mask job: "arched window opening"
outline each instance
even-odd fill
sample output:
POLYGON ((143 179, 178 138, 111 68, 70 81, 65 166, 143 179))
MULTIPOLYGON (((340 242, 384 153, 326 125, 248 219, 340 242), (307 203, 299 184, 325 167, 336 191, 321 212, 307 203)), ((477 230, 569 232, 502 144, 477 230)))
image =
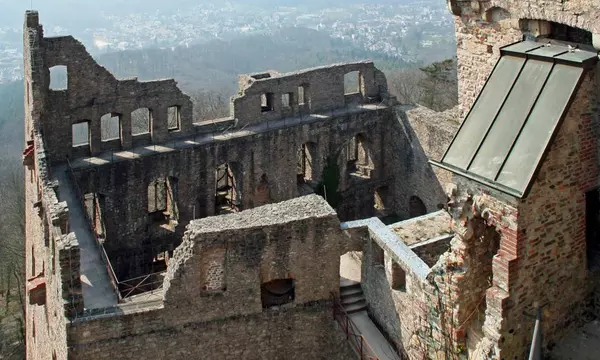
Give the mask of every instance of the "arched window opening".
POLYGON ((58 91, 62 90, 66 90, 68 87, 68 71, 66 66, 61 65, 57 65, 50 68, 50 76, 49 89, 58 91))
POLYGON ((241 211, 241 205, 239 201, 239 192, 237 184, 237 171, 234 171, 235 166, 232 167, 232 164, 226 163, 216 167, 216 185, 215 214, 219 215, 237 212, 241 211))
POLYGON ((593 46, 592 33, 586 30, 551 21, 532 19, 519 19, 519 25, 524 34, 525 38, 529 40, 555 40, 561 42, 574 43, 589 46, 593 46))
POLYGON ((146 108, 139 108, 131 113, 131 117, 132 135, 134 136, 139 135, 146 134, 150 132, 150 126, 152 117, 152 113, 150 109, 146 108))
POLYGON ((267 308, 275 306, 280 306, 294 301, 295 297, 295 279, 277 279, 261 284, 261 299, 263 308, 267 308))
POLYGON ((421 216, 427 214, 426 206, 420 198, 416 196, 411 196, 409 200, 409 217, 411 218, 421 216))
POLYGON ((374 205, 375 211, 377 216, 384 216, 388 215, 389 210, 386 205, 388 200, 388 193, 389 191, 387 186, 381 186, 376 189, 374 193, 374 205))

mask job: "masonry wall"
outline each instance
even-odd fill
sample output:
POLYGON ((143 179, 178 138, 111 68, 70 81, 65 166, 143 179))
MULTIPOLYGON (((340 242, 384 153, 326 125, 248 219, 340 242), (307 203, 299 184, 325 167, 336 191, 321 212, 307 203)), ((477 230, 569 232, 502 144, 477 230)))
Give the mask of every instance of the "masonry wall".
POLYGON ((199 356, 218 359, 238 358, 251 359, 292 359, 299 355, 319 359, 346 359, 354 357, 333 318, 331 296, 339 292, 339 272, 340 256, 348 245, 335 213, 322 197, 311 195, 280 203, 267 205, 239 213, 196 220, 189 225, 183 242, 175 251, 166 276, 163 305, 137 313, 81 318, 71 324, 68 331, 71 359, 84 359, 138 358, 148 356, 177 359, 188 356, 199 356), (261 285, 273 279, 295 279, 295 296, 292 302, 273 308, 263 308, 261 301, 261 285), (209 282, 220 285, 206 288, 209 282))
POLYGON ((198 323, 189 322, 176 325, 168 325, 160 314, 136 315, 85 322, 75 324, 69 329, 71 349, 69 353, 70 359, 132 359, 147 358, 170 359, 195 358, 226 359, 296 359, 300 357, 314 359, 351 359, 356 356, 348 345, 343 334, 334 323, 331 306, 323 304, 316 304, 310 306, 262 313, 198 323))
MULTIPOLYGON (((600 34, 600 27, 596 21, 600 10, 597 4, 584 1, 570 1, 564 4, 560 2, 547 2, 540 0, 519 1, 503 0, 490 0, 474 2, 467 2, 451 0, 448 7, 455 16, 455 25, 457 44, 459 90, 459 105, 463 119, 472 105, 490 74, 500 55, 499 48, 523 39, 524 28, 528 26, 518 20, 526 19, 541 20, 554 22, 589 31, 596 34, 600 34)), ((536 30, 528 29, 525 30, 536 36, 536 30)))
POLYGON ((536 304, 544 305, 544 335, 545 345, 554 342, 568 329, 577 325, 586 310, 590 297, 586 256, 585 217, 585 193, 598 185, 598 165, 596 136, 598 129, 598 119, 593 115, 596 110, 596 81, 595 72, 589 72, 586 77, 553 143, 528 196, 519 205, 518 230, 515 243, 510 238, 504 239, 503 252, 507 257, 514 256, 517 260, 516 271, 508 271, 504 280, 499 261, 494 274, 498 286, 505 285, 513 305, 505 314, 507 320, 502 329, 506 340, 502 347, 502 354, 519 356, 526 348, 533 325, 532 319, 522 316, 523 311, 533 312, 536 304))
POLYGON ((49 169, 48 159, 40 133, 40 128, 42 109, 45 99, 44 91, 40 88, 41 76, 39 69, 34 65, 41 61, 42 54, 39 50, 39 45, 42 35, 42 29, 38 25, 37 12, 28 12, 25 17, 24 35, 25 109, 25 145, 31 148, 24 157, 25 187, 24 221, 25 229, 25 342, 26 359, 67 359, 67 317, 84 310, 79 277, 79 248, 74 234, 69 233, 68 218, 68 210, 65 203, 59 203, 49 169))
POLYGON ((434 289, 426 282, 420 279, 409 269, 405 267, 406 279, 406 285, 404 289, 392 289, 391 284, 393 278, 392 269, 392 259, 388 253, 384 253, 384 263, 378 263, 374 258, 381 249, 377 243, 369 238, 368 231, 364 230, 364 252, 362 265, 361 282, 369 309, 369 314, 400 353, 410 359, 419 359, 428 357, 427 340, 432 334, 431 330, 432 324, 429 314, 431 310, 427 303, 428 298, 435 295, 434 289))

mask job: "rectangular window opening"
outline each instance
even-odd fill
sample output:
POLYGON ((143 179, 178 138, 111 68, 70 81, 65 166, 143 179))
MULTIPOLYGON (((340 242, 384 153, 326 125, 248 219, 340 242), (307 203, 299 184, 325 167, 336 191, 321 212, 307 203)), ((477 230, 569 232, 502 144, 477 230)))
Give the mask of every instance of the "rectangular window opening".
POLYGON ((172 106, 168 108, 168 130, 171 131, 175 131, 180 130, 181 123, 180 106, 172 106))
POLYGON ((90 143, 89 136, 90 138, 89 131, 89 124, 88 120, 83 122, 79 122, 72 125, 72 146, 77 147, 87 145, 90 143))
POLYGON ((359 71, 354 71, 348 73, 344 75, 344 93, 347 94, 352 94, 359 93, 360 91, 360 76, 359 71))
POLYGON ((293 93, 286 93, 281 95, 283 96, 281 97, 282 101, 282 106, 283 108, 287 108, 291 107, 293 97, 293 93))
POLYGON ((394 261, 392 261, 392 273, 391 286, 393 290, 402 291, 406 291, 406 272, 394 261))
POLYGON ((261 112, 269 112, 274 110, 274 103, 273 105, 274 94, 272 93, 265 93, 261 95, 261 112))
POLYGON ((152 111, 147 108, 139 108, 131 113, 131 117, 132 135, 134 136, 139 135, 146 134, 150 132, 150 126, 152 118, 152 111))
POLYGON ((50 76, 49 89, 58 91, 62 90, 66 90, 68 86, 68 74, 67 67, 62 65, 58 65, 50 68, 50 76))
POLYGON ((101 141, 108 141, 120 139, 120 114, 112 113, 107 113, 101 117, 101 141))

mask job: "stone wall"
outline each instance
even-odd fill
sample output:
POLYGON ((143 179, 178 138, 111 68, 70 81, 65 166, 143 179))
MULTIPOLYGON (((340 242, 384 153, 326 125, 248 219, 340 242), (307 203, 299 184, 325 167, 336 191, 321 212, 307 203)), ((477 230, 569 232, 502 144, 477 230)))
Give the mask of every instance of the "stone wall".
POLYGON ((79 274, 79 250, 77 240, 73 233, 69 233, 68 210, 65 202, 59 202, 56 190, 56 184, 52 182, 49 161, 40 132, 42 109, 45 99, 40 84, 40 70, 34 65, 40 61, 42 54, 39 48, 42 30, 38 23, 38 15, 34 12, 27 12, 25 16, 24 35, 25 91, 25 142, 27 146, 23 160, 25 167, 25 211, 24 215, 25 235, 25 277, 27 281, 25 285, 25 347, 27 359, 67 359, 67 318, 84 311, 79 274))
POLYGON ((324 112, 335 110, 357 103, 386 103, 389 97, 385 76, 369 61, 336 64, 282 74, 273 71, 256 74, 241 75, 239 79, 239 89, 240 95, 233 99, 233 116, 237 118, 242 126, 244 125, 306 114, 324 112), (359 84, 355 92, 345 94, 344 74, 358 72, 359 84), (269 99, 269 106, 261 106, 266 100, 267 95, 269 99), (282 97, 288 97, 285 103, 282 97))
POLYGON ((153 309, 139 310, 132 313, 81 317, 71 323, 68 330, 71 359, 137 358, 149 356, 174 359, 201 354, 214 359, 238 358, 251 359, 295 358, 299 355, 319 359, 348 359, 354 356, 333 319, 331 296, 339 292, 339 276, 340 256, 350 246, 349 239, 342 233, 335 211, 318 195, 310 195, 233 214, 196 220, 190 223, 182 244, 176 249, 170 262, 164 288, 164 304, 153 309), (261 301, 261 285, 273 279, 295 279, 295 295, 292 302, 273 308, 263 308, 261 301))
POLYGON ((162 314, 155 312, 74 323, 69 329, 70 348, 69 359, 134 359, 147 358, 170 359, 195 358, 226 359, 295 359, 299 358, 352 360, 356 356, 345 340, 343 333, 333 321, 331 304, 314 304, 307 306, 203 322, 189 322, 177 324, 168 324, 162 314))
POLYGON ((594 34, 600 34, 600 27, 596 20, 600 11, 599 5, 584 1, 569 1, 565 4, 558 2, 547 2, 540 0, 519 1, 505 0, 489 0, 470 2, 455 0, 449 0, 448 4, 451 12, 455 15, 455 25, 457 45, 459 89, 459 107, 463 118, 471 107, 490 74, 500 55, 499 48, 521 40, 525 34, 534 36, 545 35, 544 25, 535 24, 531 26, 523 21, 527 19, 549 21, 589 31, 594 34))
MULTIPOLYGON (((405 105, 398 108, 402 110, 397 117, 405 122, 404 130, 411 135, 408 136, 412 143, 413 156, 418 157, 423 161, 432 160, 439 161, 450 144, 459 126, 461 120, 459 112, 457 107, 441 112, 439 112, 420 106, 405 105)), ((448 171, 436 167, 432 167, 436 178, 432 178, 430 174, 430 169, 427 169, 427 173, 422 176, 420 182, 425 182, 438 185, 435 192, 431 192, 430 196, 419 196, 427 205, 428 210, 431 211, 438 209, 438 204, 444 204, 446 200, 444 192, 445 187, 452 182, 452 174, 448 171)), ((408 171, 416 171, 409 168, 408 171)), ((416 183, 414 187, 419 187, 416 183)), ((413 175, 411 178, 417 177, 413 175)))

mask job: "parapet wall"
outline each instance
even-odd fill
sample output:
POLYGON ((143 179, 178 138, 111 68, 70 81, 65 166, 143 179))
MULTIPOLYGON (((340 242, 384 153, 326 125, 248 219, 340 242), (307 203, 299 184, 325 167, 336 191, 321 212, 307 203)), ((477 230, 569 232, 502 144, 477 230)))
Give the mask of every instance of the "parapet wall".
POLYGON ((43 142, 40 136, 34 136, 34 140, 27 149, 24 158, 26 167, 25 196, 25 219, 26 249, 25 273, 27 281, 25 295, 25 333, 27 348, 27 359, 49 359, 51 355, 56 359, 67 359, 66 332, 68 319, 74 317, 83 311, 82 285, 79 271, 80 265, 79 246, 75 234, 70 231, 68 219, 69 213, 65 202, 59 202, 56 183, 52 181, 43 147, 43 142))

